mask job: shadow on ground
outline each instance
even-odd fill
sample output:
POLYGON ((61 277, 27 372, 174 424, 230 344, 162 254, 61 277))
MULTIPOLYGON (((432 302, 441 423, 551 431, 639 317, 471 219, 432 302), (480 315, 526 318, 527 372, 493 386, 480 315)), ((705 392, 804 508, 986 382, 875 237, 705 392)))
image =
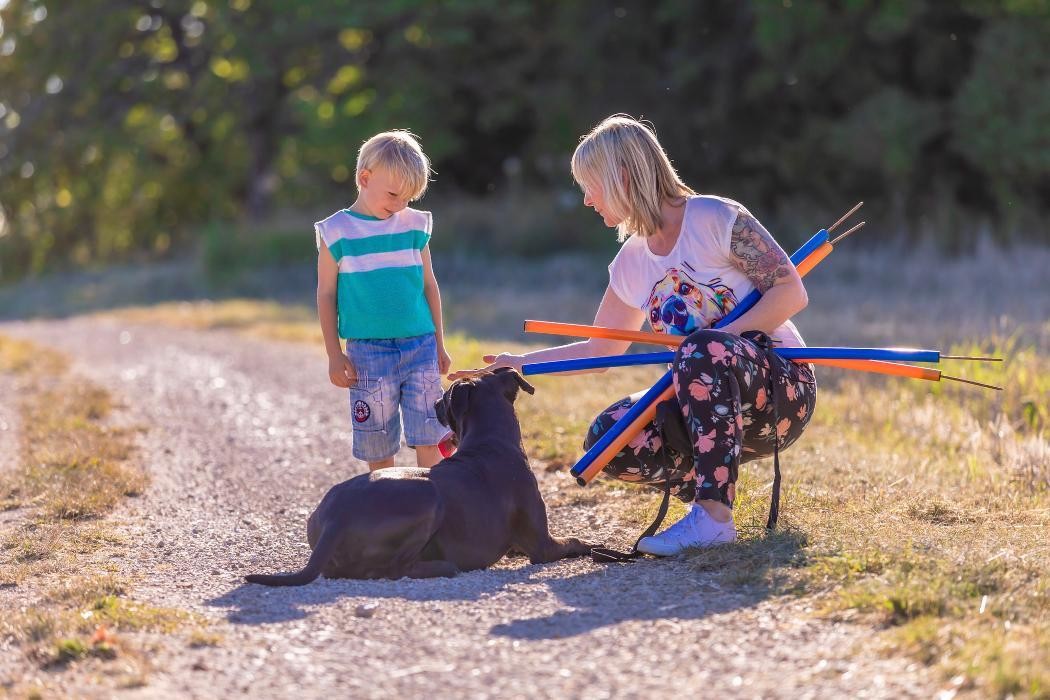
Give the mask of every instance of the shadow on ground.
MULTIPOLYGON (((724 581, 718 572, 698 570, 694 559, 682 558, 659 560, 645 558, 629 564, 592 565, 586 571, 568 576, 558 575, 569 565, 564 562, 532 566, 523 559, 504 560, 505 567, 465 573, 453 578, 414 580, 319 580, 302 587, 272 588, 246 583, 206 602, 209 606, 227 609, 227 620, 233 624, 258 625, 307 618, 315 609, 348 598, 362 599, 362 605, 381 600, 410 602, 443 601, 481 602, 491 597, 520 595, 519 586, 532 585, 554 594, 560 606, 553 614, 537 617, 524 617, 496 624, 490 631, 495 636, 529 640, 567 638, 630 620, 656 620, 672 616, 677 619, 697 619, 755 605, 774 594, 768 586, 752 583, 735 585, 724 581)), ((787 564, 797 553, 800 546, 778 548, 774 557, 749 557, 749 550, 765 547, 760 539, 732 545, 730 553, 753 561, 748 580, 761 581, 767 571, 787 564), (762 559, 765 563, 754 567, 755 559, 762 559)), ((536 607, 530 603, 522 610, 536 607)))

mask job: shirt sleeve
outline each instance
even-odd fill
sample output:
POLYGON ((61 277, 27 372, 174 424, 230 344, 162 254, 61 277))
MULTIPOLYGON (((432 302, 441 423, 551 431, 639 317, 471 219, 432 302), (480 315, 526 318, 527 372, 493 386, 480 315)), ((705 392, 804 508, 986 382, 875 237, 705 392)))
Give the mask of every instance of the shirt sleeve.
POLYGON ((683 235, 689 235, 681 247, 682 256, 694 266, 698 261, 702 266, 716 268, 724 266, 736 268, 737 264, 732 257, 732 230, 739 211, 742 207, 734 201, 710 195, 701 195, 692 200, 688 212, 688 221, 683 223, 683 235))
POLYGON ((732 237, 734 224, 739 215, 747 212, 746 208, 733 200, 719 200, 717 215, 711 217, 711 225, 715 228, 714 232, 717 243, 718 252, 723 256, 724 261, 734 266, 740 265, 734 258, 732 250, 732 237))
POLYGON ((626 242, 608 266, 609 276, 609 286, 620 299, 629 306, 640 308, 642 303, 635 299, 637 295, 633 293, 631 282, 633 277, 627 251, 626 242))
POLYGON ((423 220, 423 228, 422 228, 424 235, 420 249, 427 246, 432 237, 433 225, 433 217, 432 212, 428 211, 421 212, 423 220))
POLYGON ((327 238, 328 234, 326 223, 324 220, 316 222, 314 225, 315 237, 315 244, 318 251, 320 251, 322 244, 326 247, 330 249, 332 242, 327 238))

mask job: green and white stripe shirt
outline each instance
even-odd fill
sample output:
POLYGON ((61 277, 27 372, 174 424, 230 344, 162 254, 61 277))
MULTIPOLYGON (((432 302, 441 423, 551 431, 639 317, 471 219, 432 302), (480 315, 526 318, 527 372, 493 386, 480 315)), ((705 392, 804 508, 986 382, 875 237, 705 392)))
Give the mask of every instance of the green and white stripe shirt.
POLYGON ((421 254, 431 238, 432 214, 406 207, 385 220, 344 209, 315 224, 318 248, 324 243, 338 264, 337 301, 338 330, 340 337, 351 339, 382 338, 401 338, 433 333, 435 329, 423 288, 424 280, 421 254))

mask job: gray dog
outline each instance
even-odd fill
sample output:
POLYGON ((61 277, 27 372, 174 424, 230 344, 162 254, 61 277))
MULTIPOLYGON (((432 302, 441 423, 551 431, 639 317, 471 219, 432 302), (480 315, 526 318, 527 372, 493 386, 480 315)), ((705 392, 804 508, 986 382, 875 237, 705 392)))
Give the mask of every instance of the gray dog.
POLYGON ((588 554, 592 546, 575 538, 554 538, 549 534, 546 507, 522 446, 520 428, 512 405, 520 388, 532 395, 534 388, 512 369, 502 369, 484 376, 454 383, 435 406, 439 420, 457 435, 460 445, 458 451, 430 469, 390 468, 358 476, 331 488, 308 520, 307 537, 313 551, 307 566, 297 573, 245 576, 248 582, 277 586, 303 585, 319 577, 360 579, 453 576, 460 572, 488 567, 512 550, 523 552, 535 564, 588 554))

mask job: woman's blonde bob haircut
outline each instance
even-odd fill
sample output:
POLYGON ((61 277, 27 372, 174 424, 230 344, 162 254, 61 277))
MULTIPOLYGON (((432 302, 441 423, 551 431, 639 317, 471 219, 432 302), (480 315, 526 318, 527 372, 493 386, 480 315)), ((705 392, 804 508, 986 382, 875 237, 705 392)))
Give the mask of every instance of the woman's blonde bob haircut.
POLYGON ((665 200, 696 194, 679 177, 651 127, 627 115, 617 114, 605 119, 583 138, 572 156, 571 169, 574 179, 582 188, 602 191, 610 214, 622 220, 617 229, 620 243, 632 235, 650 237, 659 231, 661 220, 661 206, 665 200))
POLYGON ((384 167, 397 179, 402 183, 402 193, 410 202, 420 199, 426 191, 431 170, 429 159, 422 150, 416 136, 407 130, 393 130, 378 134, 365 141, 358 153, 355 182, 360 183, 360 175, 363 170, 374 170, 378 167, 384 167))

